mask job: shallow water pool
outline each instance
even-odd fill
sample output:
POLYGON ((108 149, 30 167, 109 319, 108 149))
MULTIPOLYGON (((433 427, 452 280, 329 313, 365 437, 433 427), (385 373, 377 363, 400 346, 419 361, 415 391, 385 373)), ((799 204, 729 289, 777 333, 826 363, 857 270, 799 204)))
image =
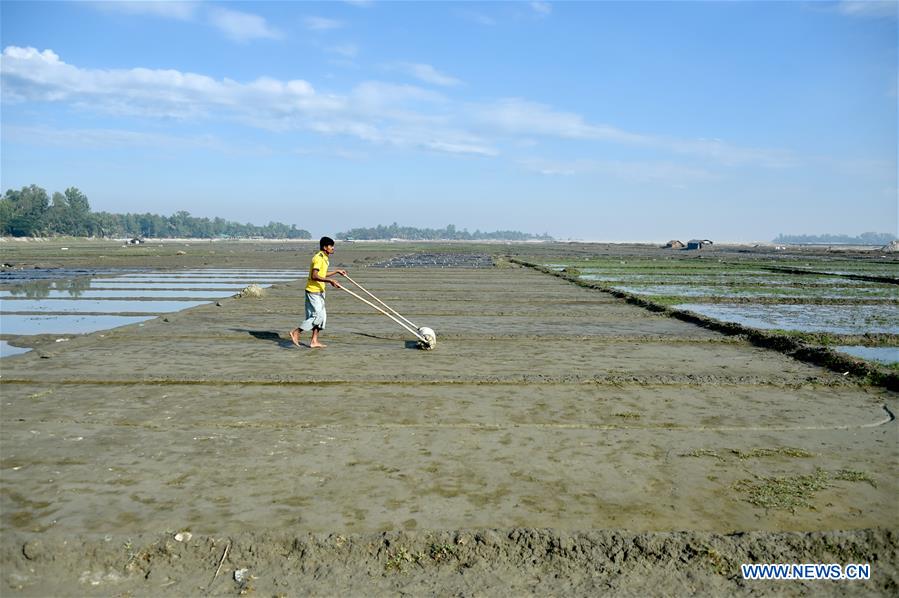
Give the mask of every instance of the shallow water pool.
POLYGON ((247 284, 265 282, 271 283, 276 282, 288 282, 297 279, 293 277, 284 277, 282 278, 269 276, 261 277, 249 276, 245 277, 225 276, 218 277, 202 276, 204 277, 194 276, 154 275, 155 276, 137 275, 132 276, 127 275, 113 279, 96 279, 99 280, 118 280, 126 282, 165 282, 232 283, 247 284))
POLYGON ((852 356, 871 361, 887 364, 899 363, 899 347, 878 347, 856 346, 835 346, 834 349, 840 352, 848 354, 852 356))
POLYGON ((716 319, 761 329, 774 329, 813 332, 828 332, 840 334, 887 333, 899 334, 899 305, 808 305, 786 304, 761 305, 743 304, 696 304, 684 303, 673 307, 716 319))
MULTIPOLYGON (((190 288, 215 290, 228 289, 241 290, 250 283, 218 283, 196 282, 154 282, 130 281, 115 279, 102 279, 100 280, 94 280, 91 284, 91 288, 102 289, 176 289, 185 289, 190 288)), ((260 284, 259 286, 266 288, 271 286, 271 284, 260 284)))
POLYGON ((638 295, 659 296, 740 298, 755 297, 764 298, 773 297, 786 298, 847 299, 881 299, 885 301, 895 300, 897 296, 896 288, 890 285, 839 287, 835 286, 793 287, 776 287, 762 286, 737 290, 731 286, 711 286, 666 284, 662 285, 653 285, 613 286, 614 289, 638 295))
POLYGON ((170 298, 177 299, 215 300, 232 296, 234 292, 221 290, 207 291, 179 290, 125 290, 103 289, 76 291, 64 291, 50 290, 44 295, 25 294, 25 291, 11 290, 0 290, 0 298, 14 298, 69 299, 77 298, 88 299, 123 298, 141 299, 139 298, 160 299, 170 298))
POLYGON ((8 335, 65 334, 83 334, 151 320, 156 316, 81 315, 28 315, 6 314, 2 316, 2 327, 0 333, 8 335))
POLYGON ((198 269, 179 271, 158 271, 132 268, 95 270, 59 269, 16 271, 0 280, 0 334, 11 335, 64 334, 83 334, 151 320, 154 314, 172 313, 231 296, 253 282, 264 287, 304 278, 307 271, 239 269, 198 269), (122 316, 123 313, 148 315, 122 316))
POLYGON ((0 340, 0 358, 21 354, 32 350, 28 348, 17 347, 10 345, 8 341, 0 340))
POLYGON ((169 313, 206 304, 208 301, 182 301, 102 300, 80 299, 44 299, 40 300, 22 299, 14 300, 0 300, 0 313, 29 312, 65 313, 69 312, 102 313, 118 314, 125 313, 169 313))

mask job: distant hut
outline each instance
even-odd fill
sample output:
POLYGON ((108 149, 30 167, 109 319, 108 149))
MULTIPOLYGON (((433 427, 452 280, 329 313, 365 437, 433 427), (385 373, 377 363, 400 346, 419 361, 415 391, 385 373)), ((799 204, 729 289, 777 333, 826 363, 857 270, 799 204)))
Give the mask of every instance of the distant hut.
POLYGON ((673 249, 682 249, 686 246, 685 245, 684 243, 678 240, 671 240, 663 247, 673 249))
POLYGON ((127 242, 130 245, 136 245, 141 244, 145 242, 143 239, 139 238, 133 238, 127 242))
POLYGON ((704 247, 712 245, 713 243, 712 241, 707 239, 702 240, 696 239, 688 241, 686 249, 691 250, 698 250, 704 247))

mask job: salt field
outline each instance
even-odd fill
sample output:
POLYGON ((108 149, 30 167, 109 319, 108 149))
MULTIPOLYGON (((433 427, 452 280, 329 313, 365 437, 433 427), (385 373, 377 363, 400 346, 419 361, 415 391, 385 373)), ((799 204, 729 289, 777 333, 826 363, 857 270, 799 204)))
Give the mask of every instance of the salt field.
POLYGON ((178 311, 207 303, 207 301, 178 301, 128 300, 52 299, 41 300, 0 300, 0 314, 36 312, 45 313, 69 313, 74 312, 119 314, 124 313, 165 313, 178 311))
POLYGON ((175 313, 230 296, 252 283, 267 289, 274 284, 291 282, 306 276, 304 271, 278 270, 257 271, 248 269, 233 270, 219 269, 166 272, 125 270, 119 277, 114 269, 101 271, 65 269, 16 272, 0 280, 0 333, 4 338, 2 357, 13 356, 29 350, 9 345, 7 341, 12 336, 19 343, 26 343, 29 336, 53 334, 83 334, 146 322, 159 314, 175 313), (74 274, 78 277, 66 278, 74 274))
POLYGON ((0 334, 7 336, 40 335, 45 334, 84 334, 152 320, 155 316, 84 315, 66 315, 62 314, 44 315, 26 315, 1 313, 0 318, 0 334))
MULTIPOLYGON (((159 280, 148 281, 116 279, 101 279, 91 282, 91 288, 102 289, 190 289, 210 290, 231 289, 238 290, 254 282, 250 280, 244 280, 228 282, 211 282, 202 280, 192 281, 182 281, 174 282, 159 280)), ((264 288, 271 286, 272 282, 258 284, 264 288)))
POLYGON ((615 286, 611 288, 638 295, 696 297, 718 297, 725 298, 744 297, 748 298, 755 297, 810 298, 833 299, 855 298, 862 299, 881 299, 885 301, 897 301, 897 288, 891 285, 865 286, 853 286, 845 287, 826 285, 812 287, 760 286, 753 288, 739 288, 732 286, 712 286, 665 284, 667 285, 615 286))
MULTIPOLYGON (((150 290, 141 288, 132 290, 100 289, 89 289, 75 292, 67 291, 48 290, 38 294, 32 293, 26 294, 22 291, 10 290, 0 290, 0 300, 5 299, 17 298, 66 299, 76 297, 84 299, 113 299, 130 298, 137 299, 141 298, 150 299, 205 299, 210 300, 232 296, 233 292, 226 290, 207 290, 203 291, 187 290, 150 290)), ((10 304, 10 308, 14 309, 16 305, 10 304)))
MULTIPOLYGON (((879 340, 871 339, 865 342, 895 343, 889 336, 899 334, 899 286, 890 282, 899 276, 899 263, 823 260, 820 265, 803 261, 720 258, 715 260, 703 259, 703 254, 671 251, 664 258, 619 260, 594 258, 590 259, 551 262, 543 265, 559 272, 573 272, 582 280, 598 283, 608 289, 643 298, 657 304, 691 312, 702 316, 761 330, 772 330, 792 334, 810 333, 831 336, 818 338, 836 343, 843 337, 851 341, 861 335, 886 335, 879 340), (863 280, 858 276, 880 276, 883 280, 863 280)), ((881 356, 891 354, 891 348, 864 345, 857 350, 847 348, 846 353, 876 363, 893 363, 881 356)))
POLYGON ((767 305, 723 304, 695 304, 685 303, 674 305, 675 308, 689 311, 720 320, 762 329, 792 330, 814 332, 827 332, 841 334, 854 334, 877 333, 899 334, 899 306, 831 305, 793 305, 789 304, 767 305))

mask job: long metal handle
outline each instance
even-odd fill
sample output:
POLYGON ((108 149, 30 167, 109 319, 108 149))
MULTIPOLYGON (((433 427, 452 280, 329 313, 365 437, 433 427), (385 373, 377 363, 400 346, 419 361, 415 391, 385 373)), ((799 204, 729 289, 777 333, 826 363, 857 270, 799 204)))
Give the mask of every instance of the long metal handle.
POLYGON ((413 334, 420 340, 424 342, 428 342, 426 338, 415 329, 409 326, 381 308, 358 294, 342 286, 340 288, 361 301, 369 305, 396 322, 413 334))
POLYGON ((401 319, 414 328, 418 329, 418 326, 389 306, 360 284, 345 274, 344 277, 383 306, 397 317, 401 319))

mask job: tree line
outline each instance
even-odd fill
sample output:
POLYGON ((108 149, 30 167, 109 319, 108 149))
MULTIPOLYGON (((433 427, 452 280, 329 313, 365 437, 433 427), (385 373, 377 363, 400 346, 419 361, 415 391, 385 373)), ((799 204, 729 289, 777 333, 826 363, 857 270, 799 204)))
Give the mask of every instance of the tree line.
POLYGON ((298 228, 294 225, 272 222, 263 226, 234 222, 219 218, 210 219, 191 216, 187 211, 179 211, 168 217, 156 214, 92 212, 86 195, 74 187, 48 195, 46 190, 36 185, 30 185, 18 190, 7 190, 0 200, 0 234, 21 237, 64 235, 70 236, 97 237, 205 238, 244 237, 311 239, 309 231, 298 228))
POLYGON ((898 238, 894 235, 887 233, 866 232, 856 236, 851 236, 844 234, 832 234, 828 233, 819 235, 781 234, 772 242, 776 243, 807 244, 841 244, 864 245, 885 245, 898 238))
POLYGON ((400 226, 395 222, 388 226, 382 225, 366 228, 355 228, 337 234, 338 238, 358 240, 385 240, 394 238, 408 240, 460 240, 464 241, 481 240, 504 240, 513 241, 542 240, 549 241, 554 240, 548 234, 538 235, 511 230, 487 232, 478 230, 470 232, 466 229, 459 230, 451 224, 442 229, 421 228, 400 226))

